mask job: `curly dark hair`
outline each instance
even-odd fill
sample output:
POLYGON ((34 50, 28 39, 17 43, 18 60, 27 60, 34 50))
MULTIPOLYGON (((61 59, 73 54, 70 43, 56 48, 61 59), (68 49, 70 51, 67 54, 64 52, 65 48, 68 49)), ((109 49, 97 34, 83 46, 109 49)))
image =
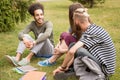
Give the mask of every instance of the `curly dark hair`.
POLYGON ((34 11, 38 9, 41 9, 43 12, 44 15, 44 8, 42 4, 38 3, 33 3, 33 4, 29 6, 28 11, 33 17, 34 15, 34 11))

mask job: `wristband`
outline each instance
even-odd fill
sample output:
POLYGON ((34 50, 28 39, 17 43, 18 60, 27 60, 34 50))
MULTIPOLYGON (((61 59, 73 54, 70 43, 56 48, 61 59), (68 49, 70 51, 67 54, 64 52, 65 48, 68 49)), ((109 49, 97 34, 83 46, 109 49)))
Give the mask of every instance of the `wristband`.
POLYGON ((66 67, 61 66, 62 69, 66 69, 66 67))
POLYGON ((66 67, 59 66, 59 68, 61 71, 65 71, 66 67))
POLYGON ((60 66, 57 68, 61 71, 66 71, 60 66))

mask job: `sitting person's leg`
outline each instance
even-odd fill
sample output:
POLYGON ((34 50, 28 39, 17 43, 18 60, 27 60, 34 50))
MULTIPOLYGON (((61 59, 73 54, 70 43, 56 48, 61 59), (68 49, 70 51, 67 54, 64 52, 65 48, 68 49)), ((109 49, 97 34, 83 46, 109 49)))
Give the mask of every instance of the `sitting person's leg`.
POLYGON ((89 68, 88 65, 87 66, 85 62, 84 64, 83 58, 87 58, 85 57, 81 58, 83 57, 77 57, 76 59, 75 57, 74 64, 74 68, 76 76, 79 77, 79 80, 105 80, 105 78, 103 77, 105 77, 103 72, 101 70, 98 64, 94 61, 90 59, 90 62, 88 59, 88 63, 93 65, 89 65, 89 68), (97 72, 97 73, 96 74, 96 72, 97 72))
POLYGON ((41 46, 41 50, 40 48, 37 54, 34 54, 39 57, 48 58, 52 56, 54 51, 54 47, 52 43, 51 43, 49 39, 47 39, 44 43, 42 47, 41 46))
POLYGON ((88 49, 83 48, 79 48, 75 54, 75 58, 78 57, 82 57, 87 56, 94 61, 100 66, 101 66, 97 59, 86 50, 88 49))
MULTIPOLYGON (((88 50, 82 47, 80 48, 76 51, 76 52, 74 56, 74 58, 87 56, 94 61, 100 66, 101 66, 97 59, 92 55, 88 52, 88 50)), ((76 43, 74 42, 70 44, 69 47, 70 48, 76 43)))
MULTIPOLYGON (((43 57, 48 58, 52 56, 54 50, 54 46, 50 40, 48 39, 46 39, 46 40, 38 44, 38 46, 37 46, 31 51, 34 52, 36 57, 43 57), (40 48, 37 48, 38 47, 40 48), (35 48, 36 48, 36 49, 35 50, 35 48)), ((42 36, 44 34, 42 33, 40 34, 39 34, 38 38, 42 36)))
MULTIPOLYGON (((16 56, 12 56, 6 55, 6 58, 10 61, 16 66, 18 66, 18 62, 20 61, 21 56, 26 48, 25 43, 24 45, 23 41, 20 41, 16 52, 16 56)), ((26 34, 25 33, 25 38, 31 41, 33 41, 32 37, 30 35, 26 34)))
POLYGON ((58 53, 58 55, 64 53, 66 53, 68 51, 68 47, 64 39, 60 41, 57 45, 54 50, 54 53, 52 53, 57 55, 58 53))
MULTIPOLYGON (((17 49, 16 54, 17 52, 16 57, 16 59, 20 60, 20 55, 22 55, 24 51, 27 47, 25 45, 23 41, 20 41, 20 42, 17 49)), ((24 34, 24 38, 25 38, 30 41, 34 41, 34 40, 30 35, 26 34, 24 34)), ((29 48, 28 47, 28 49, 29 49, 29 48)))
POLYGON ((80 80, 85 80, 83 79, 89 80, 89 77, 91 80, 95 80, 99 78, 99 79, 104 80, 104 73, 102 71, 101 65, 96 58, 89 53, 85 48, 79 48, 76 53, 75 56, 74 65, 74 69, 76 73, 76 75, 80 77, 80 80), (99 76, 100 75, 102 76, 99 76))
POLYGON ((64 54, 62 53, 66 53, 68 51, 68 47, 71 42, 76 42, 76 39, 70 34, 66 32, 63 32, 60 36, 60 41, 57 45, 54 50, 53 56, 49 58, 50 59, 43 61, 41 61, 38 63, 40 66, 50 66, 46 64, 46 65, 43 64, 46 63, 47 60, 47 63, 52 64, 53 63, 59 58, 64 54))
POLYGON ((16 52, 16 60, 18 60, 19 61, 21 57, 21 56, 26 48, 23 42, 24 41, 20 41, 16 52))
POLYGON ((55 64, 56 60, 64 54, 60 52, 64 52, 65 53, 66 50, 67 50, 67 45, 65 50, 65 47, 61 47, 66 44, 61 42, 62 43, 57 45, 56 49, 54 49, 54 52, 52 52, 53 54, 52 57, 50 57, 49 59, 43 61, 40 61, 38 62, 38 65, 40 65, 40 66, 51 66, 52 65, 55 64), (61 50, 58 49, 61 48, 61 50), (62 45, 62 46, 61 45, 62 45))
POLYGON ((38 53, 42 48, 45 42, 46 41, 42 42, 38 44, 36 44, 35 47, 34 45, 32 49, 31 47, 31 52, 24 58, 20 61, 17 63, 22 66, 25 65, 29 64, 31 59, 33 56, 38 54, 38 53))

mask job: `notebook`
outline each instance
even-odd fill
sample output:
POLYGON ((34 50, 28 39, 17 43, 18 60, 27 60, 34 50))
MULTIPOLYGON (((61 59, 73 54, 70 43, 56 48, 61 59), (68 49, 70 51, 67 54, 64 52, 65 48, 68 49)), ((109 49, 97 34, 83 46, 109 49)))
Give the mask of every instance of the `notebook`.
POLYGON ((22 66, 14 68, 12 69, 15 71, 21 74, 25 74, 27 72, 37 70, 37 68, 34 68, 34 67, 30 65, 25 65, 27 66, 22 66))
POLYGON ((46 72, 34 71, 30 71, 28 72, 19 79, 20 80, 46 80, 46 72))

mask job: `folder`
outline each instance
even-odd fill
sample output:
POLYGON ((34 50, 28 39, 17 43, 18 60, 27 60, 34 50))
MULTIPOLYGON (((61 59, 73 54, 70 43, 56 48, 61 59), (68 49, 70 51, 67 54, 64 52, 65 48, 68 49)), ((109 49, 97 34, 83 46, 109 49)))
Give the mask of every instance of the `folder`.
POLYGON ((24 76, 23 74, 22 78, 18 79, 21 80, 46 80, 46 72, 34 71, 31 71, 27 72, 24 76))

